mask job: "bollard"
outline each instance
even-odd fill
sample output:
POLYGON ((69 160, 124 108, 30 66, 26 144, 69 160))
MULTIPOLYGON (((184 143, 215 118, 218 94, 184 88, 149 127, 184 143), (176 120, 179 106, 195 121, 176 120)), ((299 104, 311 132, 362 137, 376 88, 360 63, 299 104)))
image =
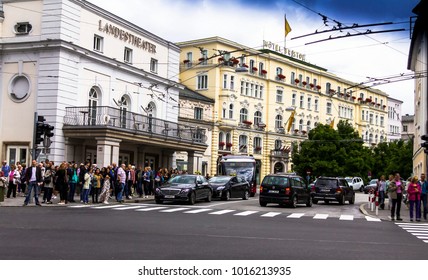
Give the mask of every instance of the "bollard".
POLYGON ((379 194, 380 193, 376 192, 375 199, 375 204, 376 208, 375 206, 376 212, 376 216, 378 216, 379 204, 379 194))

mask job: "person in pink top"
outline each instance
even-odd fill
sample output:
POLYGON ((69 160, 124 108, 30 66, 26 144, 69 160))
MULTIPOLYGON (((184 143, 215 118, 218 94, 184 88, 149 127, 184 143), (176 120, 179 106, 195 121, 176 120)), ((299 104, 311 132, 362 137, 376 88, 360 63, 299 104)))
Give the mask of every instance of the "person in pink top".
POLYGON ((411 179, 411 182, 408 187, 408 191, 407 189, 410 211, 410 221, 413 222, 414 213, 414 209, 416 206, 416 221, 420 223, 421 217, 421 187, 418 183, 418 178, 419 177, 415 176, 411 179))
POLYGON ((392 198, 391 215, 391 220, 394 221, 396 217, 397 222, 398 221, 402 221, 402 219, 400 216, 402 197, 404 190, 405 186, 404 185, 401 181, 400 174, 396 173, 393 180, 390 183, 388 190, 390 197, 391 200, 392 198))

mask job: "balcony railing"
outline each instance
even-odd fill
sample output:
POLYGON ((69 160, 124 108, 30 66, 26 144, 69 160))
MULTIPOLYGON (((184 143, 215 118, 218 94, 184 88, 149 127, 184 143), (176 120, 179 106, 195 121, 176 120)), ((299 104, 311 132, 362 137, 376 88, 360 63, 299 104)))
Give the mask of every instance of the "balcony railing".
POLYGON ((191 127, 136 113, 123 109, 110 107, 100 106, 98 107, 67 107, 65 116, 64 117, 64 126, 102 127, 125 130, 131 133, 137 133, 155 135, 171 138, 175 138, 187 141, 201 143, 206 143, 207 137, 205 134, 205 129, 197 127, 191 127))

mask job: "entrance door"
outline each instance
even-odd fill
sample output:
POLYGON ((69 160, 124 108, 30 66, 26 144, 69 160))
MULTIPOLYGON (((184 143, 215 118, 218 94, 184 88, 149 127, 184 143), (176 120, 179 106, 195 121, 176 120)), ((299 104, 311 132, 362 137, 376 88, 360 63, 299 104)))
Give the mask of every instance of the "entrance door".
POLYGON ((6 159, 10 166, 12 164, 17 164, 18 162, 27 164, 28 167, 27 159, 28 155, 28 147, 22 146, 8 146, 7 149, 7 159, 6 159))
POLYGON ((130 154, 126 153, 120 153, 119 156, 119 167, 122 163, 126 165, 130 164, 130 154))
POLYGON ((92 164, 96 164, 97 162, 97 154, 96 150, 87 149, 86 152, 85 160, 88 162, 90 162, 92 164))
POLYGON ((284 164, 281 162, 277 162, 276 164, 275 162, 274 169, 274 173, 283 173, 285 171, 284 168, 284 164))
POLYGON ((146 156, 148 155, 145 156, 144 167, 149 166, 150 166, 152 170, 155 170, 156 162, 156 157, 154 156, 146 156))

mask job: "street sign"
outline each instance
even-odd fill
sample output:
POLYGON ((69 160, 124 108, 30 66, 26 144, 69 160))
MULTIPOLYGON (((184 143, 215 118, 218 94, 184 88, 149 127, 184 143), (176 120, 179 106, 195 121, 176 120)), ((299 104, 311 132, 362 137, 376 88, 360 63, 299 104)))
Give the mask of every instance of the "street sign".
POLYGON ((51 146, 51 139, 45 135, 44 139, 43 140, 43 145, 46 149, 47 148, 51 146))

